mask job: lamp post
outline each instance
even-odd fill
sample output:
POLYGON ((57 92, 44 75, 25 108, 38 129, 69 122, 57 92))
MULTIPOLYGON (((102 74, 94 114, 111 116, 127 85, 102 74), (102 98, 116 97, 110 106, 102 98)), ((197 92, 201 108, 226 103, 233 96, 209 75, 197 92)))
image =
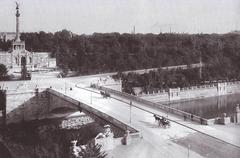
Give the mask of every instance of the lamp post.
POLYGON ((67 91, 66 86, 66 80, 65 83, 65 95, 66 93, 66 89, 67 91))
POLYGON ((167 111, 167 116, 166 116, 168 119, 169 108, 168 106, 167 111))
POLYGON ((189 158, 190 155, 189 151, 190 153, 190 145, 188 143, 188 158, 189 158))
POLYGON ((129 116, 130 120, 129 119, 130 122, 131 124, 131 112, 132 108, 131 110, 132 106, 132 101, 130 101, 130 118, 129 116))
POLYGON ((25 100, 24 100, 22 113, 23 113, 22 117, 22 121, 25 122, 25 100))
POLYGON ((90 98, 91 96, 90 100, 90 104, 92 104, 92 92, 91 90, 91 94, 90 98))

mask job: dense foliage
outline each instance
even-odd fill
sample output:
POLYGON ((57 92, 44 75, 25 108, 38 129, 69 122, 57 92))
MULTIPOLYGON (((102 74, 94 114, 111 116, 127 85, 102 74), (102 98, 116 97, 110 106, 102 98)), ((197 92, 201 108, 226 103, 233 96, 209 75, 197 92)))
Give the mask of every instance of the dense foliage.
POLYGON ((81 145, 86 144, 85 149, 80 154, 80 156, 89 158, 91 157, 102 158, 106 157, 106 153, 102 151, 100 146, 90 143, 102 128, 97 124, 90 124, 77 129, 64 129, 60 128, 63 119, 44 119, 42 120, 37 120, 24 122, 24 119, 22 122, 14 124, 10 124, 0 129, 0 154, 1 158, 8 158, 6 157, 2 157, 2 152, 6 155, 19 155, 16 157, 27 158, 71 158, 75 157, 72 153, 72 146, 71 141, 76 139, 78 143, 77 146, 81 145), (4 142, 3 144, 7 144, 8 149, 2 147, 2 142, 4 142))
MULTIPOLYGON (((193 35, 185 34, 139 34, 99 33, 95 33, 92 35, 76 35, 67 30, 64 30, 54 33, 46 33, 42 31, 37 33, 22 33, 20 38, 26 42, 26 49, 30 51, 50 51, 57 59, 58 66, 65 69, 70 69, 78 71, 81 73, 93 73, 115 71, 121 71, 125 70, 146 68, 167 66, 171 65, 188 64, 199 62, 200 53, 201 54, 203 62, 214 68, 214 71, 209 70, 209 73, 216 78, 237 78, 239 73, 240 63, 240 35, 231 33, 222 35, 214 34, 197 34, 193 35)), ((3 50, 2 44, 0 46, 3 50)))
POLYGON ((7 70, 6 66, 0 63, 0 81, 6 80, 10 77, 7 75, 8 70, 7 70))
MULTIPOLYGON (((159 69, 155 71, 151 71, 148 73, 141 74, 133 73, 133 72, 125 74, 126 73, 117 73, 119 74, 112 76, 116 79, 122 79, 122 83, 123 91, 131 94, 135 94, 134 88, 137 87, 141 87, 141 91, 144 93, 161 90, 167 90, 170 88, 175 88, 179 87, 181 88, 186 87, 195 86, 214 83, 217 81, 219 82, 220 78, 217 78, 214 73, 208 73, 210 72, 214 72, 214 68, 212 67, 204 67, 202 71, 202 78, 200 78, 200 75, 199 68, 179 69, 165 70, 167 69, 159 69)), ((228 81, 231 79, 227 79, 229 80, 223 78, 221 81, 228 81)))
POLYGON ((6 41, 6 42, 2 40, 0 40, 0 51, 8 51, 10 49, 11 45, 11 41, 6 41))

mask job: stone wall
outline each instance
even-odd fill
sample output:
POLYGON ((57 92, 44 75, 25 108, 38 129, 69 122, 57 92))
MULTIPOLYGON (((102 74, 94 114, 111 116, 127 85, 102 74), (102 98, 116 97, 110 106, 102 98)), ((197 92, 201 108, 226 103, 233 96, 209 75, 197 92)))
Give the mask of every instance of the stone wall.
POLYGON ((104 85, 104 87, 110 88, 121 92, 122 90, 122 84, 120 83, 114 83, 116 84, 112 84, 104 85))
POLYGON ((91 83, 93 84, 97 84, 98 86, 102 86, 112 89, 116 90, 121 92, 122 90, 122 81, 120 80, 116 80, 111 77, 107 77, 103 78, 101 76, 100 79, 98 82, 91 83))
POLYGON ((43 119, 48 117, 49 113, 53 110, 59 108, 64 108, 77 109, 77 107, 70 102, 63 99, 62 98, 51 93, 50 94, 48 90, 30 90, 32 91, 12 93, 7 93, 7 123, 11 123, 18 122, 23 120, 26 121, 38 119, 43 119))
POLYGON ((48 112, 48 108, 49 102, 48 95, 47 91, 41 91, 37 93, 36 91, 28 91, 28 92, 8 93, 7 94, 7 123, 16 123, 22 121, 26 121, 43 118, 48 112))
POLYGON ((167 91, 159 91, 154 93, 138 95, 140 98, 153 102, 170 102, 174 101, 187 100, 203 98, 224 95, 236 93, 240 93, 240 82, 238 81, 236 82, 220 83, 209 85, 197 86, 182 88, 170 89, 167 91))

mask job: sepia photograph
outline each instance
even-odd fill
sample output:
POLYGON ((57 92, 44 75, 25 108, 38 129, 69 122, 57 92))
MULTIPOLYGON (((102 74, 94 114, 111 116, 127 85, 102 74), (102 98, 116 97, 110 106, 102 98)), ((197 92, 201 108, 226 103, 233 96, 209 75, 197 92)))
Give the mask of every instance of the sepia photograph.
POLYGON ((235 0, 0 0, 0 158, 240 158, 240 0, 235 0))

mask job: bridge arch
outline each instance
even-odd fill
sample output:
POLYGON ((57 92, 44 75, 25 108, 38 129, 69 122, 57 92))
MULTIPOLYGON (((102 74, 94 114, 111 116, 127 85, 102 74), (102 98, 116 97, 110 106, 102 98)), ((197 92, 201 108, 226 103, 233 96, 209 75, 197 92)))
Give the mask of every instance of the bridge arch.
POLYGON ((73 112, 77 111, 77 109, 72 107, 58 107, 51 109, 51 111, 49 111, 49 113, 54 114, 60 114, 68 112, 73 112))

